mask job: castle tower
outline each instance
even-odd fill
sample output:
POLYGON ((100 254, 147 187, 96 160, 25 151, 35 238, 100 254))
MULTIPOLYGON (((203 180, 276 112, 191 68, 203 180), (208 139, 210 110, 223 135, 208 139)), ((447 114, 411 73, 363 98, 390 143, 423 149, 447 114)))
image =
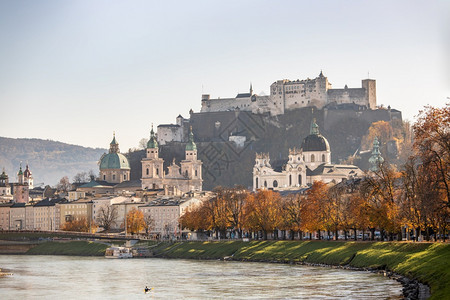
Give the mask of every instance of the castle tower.
POLYGON ((202 162, 197 159, 197 149, 196 145, 194 141, 194 137, 191 126, 189 134, 189 140, 186 146, 185 151, 185 159, 181 163, 181 174, 185 177, 183 178, 189 179, 189 191, 202 191, 202 162))
POLYGON ((152 126, 150 134, 150 138, 147 144, 146 153, 146 157, 141 160, 142 170, 141 184, 143 189, 159 189, 163 188, 164 168, 163 169, 164 160, 159 157, 159 148, 157 140, 152 126))
POLYGON ((120 153, 119 144, 116 140, 114 132, 113 139, 110 144, 110 148, 109 153, 102 156, 100 160, 100 176, 101 180, 106 181, 110 183, 119 183, 130 180, 130 168, 128 160, 124 155, 120 153))
POLYGON ((370 171, 376 172, 380 169, 379 168, 384 161, 384 159, 381 155, 381 153, 379 149, 379 146, 380 144, 377 137, 374 138, 372 154, 370 158, 369 157, 369 162, 371 165, 370 171))
POLYGON ((370 79, 364 79, 366 80, 362 80, 362 86, 365 90, 365 94, 366 100, 370 109, 376 109, 377 102, 376 99, 376 80, 370 79))

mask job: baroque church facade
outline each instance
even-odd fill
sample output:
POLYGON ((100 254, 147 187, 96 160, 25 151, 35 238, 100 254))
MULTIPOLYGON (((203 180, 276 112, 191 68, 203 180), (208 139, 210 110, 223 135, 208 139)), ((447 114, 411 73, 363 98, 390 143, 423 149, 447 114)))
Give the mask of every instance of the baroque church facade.
POLYGON ((159 157, 159 145, 152 126, 150 138, 147 144, 146 155, 141 161, 142 167, 142 176, 141 181, 143 190, 155 189, 174 188, 183 193, 194 191, 202 191, 202 185, 203 181, 202 176, 202 162, 197 159, 197 149, 191 127, 189 134, 189 139, 185 149, 185 159, 180 162, 180 165, 177 165, 174 160, 168 168, 166 173, 164 169, 164 160, 159 157))
POLYGON ((282 165, 281 169, 276 169, 271 166, 270 162, 270 158, 268 154, 256 154, 255 164, 253 168, 253 190, 264 189, 285 190, 296 189, 310 185, 315 181, 322 181, 326 183, 332 182, 336 183, 346 179, 356 178, 363 176, 363 172, 356 166, 352 165, 347 165, 331 164, 331 152, 329 144, 326 138, 320 135, 318 126, 314 120, 311 125, 310 134, 303 141, 300 149, 289 149, 289 155, 286 163, 282 165))

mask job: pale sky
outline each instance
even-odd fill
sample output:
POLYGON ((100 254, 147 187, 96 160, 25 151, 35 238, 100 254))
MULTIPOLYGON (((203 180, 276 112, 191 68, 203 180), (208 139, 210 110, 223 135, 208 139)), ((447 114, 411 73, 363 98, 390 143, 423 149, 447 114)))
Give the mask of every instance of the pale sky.
POLYGON ((197 113, 201 108, 201 93, 210 93, 212 98, 233 97, 239 92, 246 92, 251 81, 255 93, 269 93, 270 83, 280 79, 298 79, 315 78, 322 70, 334 87, 361 87, 361 80, 369 77, 377 80, 377 102, 401 110, 405 119, 411 120, 424 105, 444 106, 450 96, 450 1, 390 1, 243 1, 124 1, 110 0, 42 1, 0 0, 0 136, 50 139, 78 145, 108 148, 114 130, 122 152, 137 146, 140 139, 149 136, 150 125, 173 123, 179 114, 188 117, 191 108, 197 113))

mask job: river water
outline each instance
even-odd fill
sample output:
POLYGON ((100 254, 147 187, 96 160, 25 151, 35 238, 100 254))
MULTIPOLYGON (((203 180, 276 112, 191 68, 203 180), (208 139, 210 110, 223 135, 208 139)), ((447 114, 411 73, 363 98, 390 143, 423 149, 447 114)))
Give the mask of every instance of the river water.
POLYGON ((34 256, 0 255, 0 267, 14 275, 0 278, 0 299, 174 299, 401 299, 401 285, 395 281, 370 272, 303 266, 263 263, 214 261, 173 260, 153 258, 147 259, 106 259, 101 257, 34 256), (145 286, 152 287, 152 291, 146 294, 143 290, 145 286))

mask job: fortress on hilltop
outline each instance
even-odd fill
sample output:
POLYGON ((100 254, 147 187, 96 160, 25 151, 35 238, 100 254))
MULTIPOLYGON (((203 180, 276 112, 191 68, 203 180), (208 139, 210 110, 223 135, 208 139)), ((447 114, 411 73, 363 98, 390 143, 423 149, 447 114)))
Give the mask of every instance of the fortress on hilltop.
POLYGON ((241 93, 233 98, 223 98, 211 99, 209 94, 202 95, 201 108, 201 112, 214 112, 239 110, 244 111, 250 111, 255 114, 260 114, 281 115, 288 111, 306 107, 314 106, 320 109, 329 104, 356 104, 371 109, 376 109, 376 81, 372 79, 363 79, 361 88, 348 88, 346 84, 343 89, 332 89, 327 77, 321 71, 318 77, 314 79, 296 80, 293 81, 285 79, 274 82, 270 87, 270 96, 253 94, 252 84, 248 93, 241 93))

